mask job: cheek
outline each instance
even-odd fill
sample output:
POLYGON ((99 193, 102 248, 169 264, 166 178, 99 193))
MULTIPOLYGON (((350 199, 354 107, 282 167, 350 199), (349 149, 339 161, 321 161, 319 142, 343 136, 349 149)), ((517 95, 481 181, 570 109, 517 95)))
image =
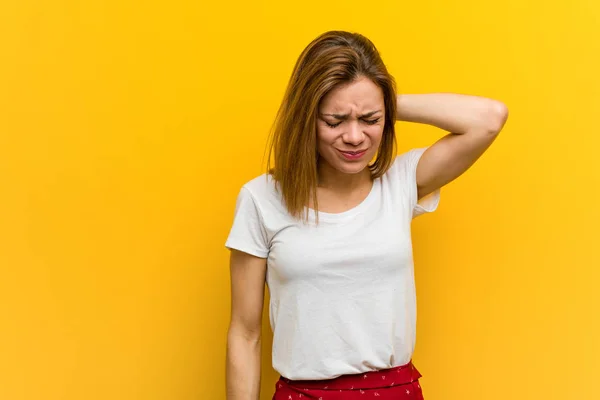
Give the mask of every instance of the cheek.
POLYGON ((326 129, 318 129, 317 133, 317 137, 318 147, 321 149, 325 149, 325 148, 334 144, 336 140, 337 136, 335 133, 330 131, 326 129))
POLYGON ((382 139, 384 130, 383 126, 374 126, 369 128, 368 133, 371 140, 372 144, 378 146, 382 139))

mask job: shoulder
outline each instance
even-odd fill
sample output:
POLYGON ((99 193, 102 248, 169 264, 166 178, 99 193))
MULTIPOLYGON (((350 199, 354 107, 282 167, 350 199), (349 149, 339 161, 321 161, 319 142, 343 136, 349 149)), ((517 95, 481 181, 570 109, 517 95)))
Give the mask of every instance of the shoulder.
POLYGON ((271 175, 266 173, 256 177, 242 185, 241 192, 245 193, 253 197, 257 201, 265 200, 277 194, 276 184, 274 180, 271 175))
POLYGON ((419 200, 418 193, 418 188, 416 176, 417 167, 420 159, 428 147, 422 148, 414 148, 397 156, 389 170, 384 174, 383 181, 386 186, 390 188, 393 192, 398 191, 408 196, 410 209, 412 210, 413 218, 424 213, 434 212, 437 209, 440 197, 440 189, 436 190, 428 196, 419 200))
POLYGON ((402 153, 397 155, 394 160, 392 164, 388 170, 385 175, 395 178, 408 175, 412 175, 416 172, 416 168, 419 160, 427 148, 414 148, 402 153))
POLYGON ((236 210, 236 217, 241 225, 246 224, 260 226, 260 229, 264 234, 267 241, 280 230, 294 221, 289 214, 285 206, 282 196, 275 179, 269 174, 263 174, 242 185, 237 199, 236 210))
POLYGON ((281 195, 277 187, 277 184, 272 175, 265 173, 243 184, 240 191, 239 198, 250 200, 253 203, 260 213, 271 212, 284 209, 281 195))

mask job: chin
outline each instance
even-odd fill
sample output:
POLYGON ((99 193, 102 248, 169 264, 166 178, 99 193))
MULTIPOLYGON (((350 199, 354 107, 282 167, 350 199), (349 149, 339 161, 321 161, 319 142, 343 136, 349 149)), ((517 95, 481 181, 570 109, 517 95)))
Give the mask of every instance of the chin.
POLYGON ((367 169, 368 163, 342 163, 338 165, 337 166, 337 170, 343 173, 348 174, 356 174, 360 173, 365 170, 366 167, 367 169))

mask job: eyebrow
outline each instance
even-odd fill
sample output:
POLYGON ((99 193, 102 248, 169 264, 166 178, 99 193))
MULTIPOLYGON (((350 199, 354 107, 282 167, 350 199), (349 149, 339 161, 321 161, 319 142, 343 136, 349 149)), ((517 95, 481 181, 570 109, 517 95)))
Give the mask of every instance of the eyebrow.
MULTIPOLYGON (((321 115, 327 116, 331 116, 337 119, 342 120, 346 119, 348 118, 350 114, 323 114, 321 115)), ((380 110, 375 110, 359 116, 359 118, 367 118, 373 116, 373 115, 378 113, 382 111, 380 110)))

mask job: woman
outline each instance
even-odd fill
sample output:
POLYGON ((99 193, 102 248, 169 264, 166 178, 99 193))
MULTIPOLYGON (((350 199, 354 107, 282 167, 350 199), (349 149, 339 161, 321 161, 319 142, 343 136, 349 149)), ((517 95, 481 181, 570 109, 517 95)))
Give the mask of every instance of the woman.
POLYGON ((270 320, 273 331, 273 367, 281 374, 273 400, 306 399, 334 400, 377 397, 381 399, 423 399, 417 371, 411 362, 416 333, 416 307, 410 227, 413 217, 436 210, 441 188, 465 172, 494 141, 507 119, 507 109, 501 102, 479 97, 450 94, 396 95, 394 82, 373 44, 362 35, 333 30, 316 38, 299 57, 275 123, 271 148, 275 165, 268 173, 245 184, 238 195, 234 221, 226 246, 231 249, 232 316, 228 334, 227 365, 227 400, 255 400, 259 399, 261 323, 265 279, 270 290, 270 320), (395 157, 394 121, 398 120, 429 124, 452 133, 426 148, 414 149, 395 157))

